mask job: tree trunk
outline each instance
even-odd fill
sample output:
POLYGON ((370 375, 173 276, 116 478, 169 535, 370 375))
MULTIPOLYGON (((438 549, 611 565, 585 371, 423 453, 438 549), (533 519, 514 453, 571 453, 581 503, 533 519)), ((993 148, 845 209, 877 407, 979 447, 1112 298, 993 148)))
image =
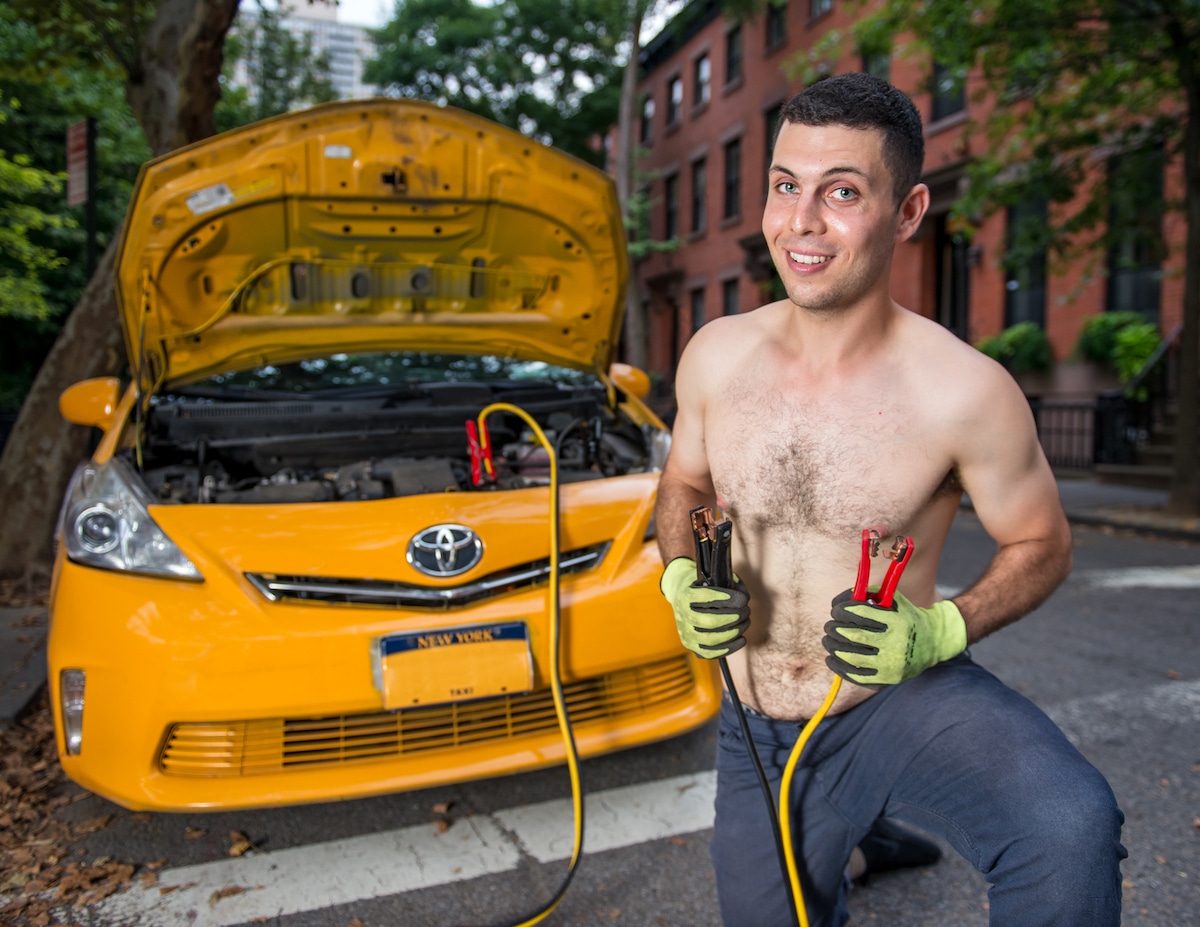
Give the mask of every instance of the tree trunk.
MULTIPOLYGON (((6 529, 0 537, 0 578, 22 577, 31 580, 48 575, 52 564, 54 523, 68 480, 76 465, 86 456, 90 437, 85 429, 64 422, 57 409, 58 397, 67 386, 90 377, 113 375, 123 368, 125 353, 114 290, 114 259, 119 235, 114 237, 78 305, 72 311, 34 381, 0 459, 0 508, 6 515, 6 529)), ((157 155, 204 138, 214 133, 214 111, 221 92, 219 83, 225 36, 236 14, 239 0, 161 0, 157 15, 144 38, 138 64, 127 77, 126 94, 152 151, 157 155)))
POLYGON ((138 66, 128 77, 125 94, 154 154, 160 155, 215 134, 214 111, 220 96, 219 78, 223 62, 224 40, 237 12, 239 0, 161 0, 158 12, 144 39, 138 66))
MULTIPOLYGON (((636 107, 640 51, 640 33, 643 21, 645 4, 639 0, 634 0, 632 12, 631 41, 629 59, 623 73, 619 112, 616 164, 616 181, 620 202, 624 208, 634 194, 635 143, 634 122, 637 117, 636 107)), ((627 289, 623 338, 625 362, 645 371, 648 360, 647 329, 643 300, 636 265, 631 261, 629 282, 627 289)))
POLYGON ((89 377, 115 376, 124 366, 125 353, 112 282, 113 261, 116 249, 115 241, 106 251, 80 301, 71 314, 42 365, 22 408, 0 459, 0 499, 4 500, 5 529, 0 535, 0 579, 21 578, 34 583, 48 576, 52 562, 55 521, 67 482, 78 463, 88 456, 89 430, 66 422, 58 412, 58 397, 65 388, 89 377))

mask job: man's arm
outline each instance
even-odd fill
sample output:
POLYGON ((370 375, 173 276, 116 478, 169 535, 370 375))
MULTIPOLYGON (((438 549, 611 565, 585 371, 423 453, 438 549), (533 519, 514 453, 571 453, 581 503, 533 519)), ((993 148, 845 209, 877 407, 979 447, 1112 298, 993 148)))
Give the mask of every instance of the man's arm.
POLYGON ((706 339, 704 330, 695 335, 685 350, 677 368, 675 386, 677 410, 673 424, 671 448, 659 483, 655 517, 659 550, 665 564, 678 557, 695 557, 695 548, 689 514, 692 508, 703 505, 716 506, 716 495, 708 463, 704 430, 705 379, 697 375, 704 365, 701 357, 706 339))
POLYGON ((865 686, 895 684, 913 678, 932 666, 959 655, 965 647, 1026 614, 1046 599, 1068 574, 1071 563, 1071 535, 1059 500, 1057 485, 1041 449, 1028 403, 1005 371, 990 363, 973 363, 957 372, 956 380, 973 384, 969 395, 957 397, 955 421, 947 425, 957 472, 984 526, 998 547, 982 577, 960 595, 921 608, 897 592, 893 609, 855 602, 848 591, 834 598, 823 644, 829 654, 826 663, 838 675, 865 686), (984 407, 990 412, 984 421, 975 412, 984 407))
POLYGON ((953 598, 966 623, 968 643, 974 642, 1029 613, 1049 597, 1067 576, 1072 566, 1072 539, 1069 525, 1063 511, 1055 479, 1041 447, 1028 402, 1005 372, 991 370, 986 380, 989 386, 987 401, 988 417, 977 419, 963 444, 958 466, 960 479, 982 524, 997 545, 997 550, 981 579, 953 598))

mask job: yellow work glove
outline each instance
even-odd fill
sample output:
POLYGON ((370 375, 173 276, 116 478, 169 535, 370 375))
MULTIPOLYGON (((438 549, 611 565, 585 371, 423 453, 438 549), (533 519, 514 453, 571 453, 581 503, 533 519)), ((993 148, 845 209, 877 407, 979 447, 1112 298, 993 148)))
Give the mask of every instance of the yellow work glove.
POLYGON ((686 648, 702 658, 711 659, 726 656, 745 646, 744 632, 749 624, 749 595, 744 585, 734 576, 734 588, 707 586, 698 582, 695 560, 679 556, 666 565, 660 581, 660 589, 673 608, 679 637, 686 648))
POLYGON ((826 623, 823 643, 830 656, 825 660, 831 670, 847 680, 863 685, 885 685, 898 683, 915 677, 929 667, 958 655, 967 647, 965 620, 952 600, 941 600, 926 608, 917 607, 901 594, 896 594, 892 608, 884 608, 853 600, 851 591, 847 590, 832 600, 831 620, 826 623))

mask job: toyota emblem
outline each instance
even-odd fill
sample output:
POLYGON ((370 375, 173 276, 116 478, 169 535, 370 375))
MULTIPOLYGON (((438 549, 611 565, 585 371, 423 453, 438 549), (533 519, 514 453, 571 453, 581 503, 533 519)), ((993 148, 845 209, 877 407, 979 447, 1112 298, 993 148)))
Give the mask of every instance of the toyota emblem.
POLYGON ((408 546, 406 558, 415 569, 429 576, 439 577, 459 575, 471 569, 479 563, 483 552, 483 542, 473 530, 457 524, 440 524, 425 529, 415 535, 408 546))

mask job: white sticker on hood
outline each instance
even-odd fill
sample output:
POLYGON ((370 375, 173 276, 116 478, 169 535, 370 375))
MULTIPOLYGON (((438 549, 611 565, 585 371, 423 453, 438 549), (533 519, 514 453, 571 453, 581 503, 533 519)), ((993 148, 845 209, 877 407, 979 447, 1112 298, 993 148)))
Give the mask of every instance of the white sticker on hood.
POLYGON ((194 215, 201 215, 205 213, 231 204, 235 201, 235 197, 228 185, 221 183, 196 192, 186 199, 186 204, 194 215))
POLYGON ((344 159, 352 159, 353 153, 351 146, 330 144, 325 146, 324 152, 325 158, 344 159))

